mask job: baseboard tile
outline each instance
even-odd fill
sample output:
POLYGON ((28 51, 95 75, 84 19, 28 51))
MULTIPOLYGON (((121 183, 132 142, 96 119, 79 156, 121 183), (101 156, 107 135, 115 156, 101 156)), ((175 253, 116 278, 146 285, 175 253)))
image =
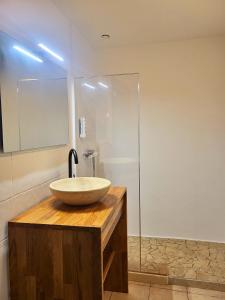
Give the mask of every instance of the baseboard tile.
POLYGON ((145 273, 129 271, 128 275, 129 277, 129 281, 139 282, 147 284, 171 285, 176 285, 189 287, 205 289, 218 291, 225 292, 225 284, 214 283, 195 280, 193 280, 174 278, 169 277, 166 275, 162 275, 145 273))
POLYGON ((140 282, 148 284, 158 284, 167 285, 168 283, 168 276, 164 275, 150 274, 148 273, 132 272, 131 271, 128 273, 129 281, 133 281, 140 282))
POLYGON ((212 290, 220 291, 225 292, 225 284, 216 283, 210 282, 206 282, 202 281, 185 279, 173 278, 169 278, 169 280, 168 284, 173 285, 179 285, 189 287, 205 289, 212 290))

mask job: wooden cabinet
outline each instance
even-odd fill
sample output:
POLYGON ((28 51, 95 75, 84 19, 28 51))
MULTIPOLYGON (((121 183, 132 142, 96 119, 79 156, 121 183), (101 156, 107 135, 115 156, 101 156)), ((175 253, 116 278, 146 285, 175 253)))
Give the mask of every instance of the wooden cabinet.
POLYGON ((127 208, 126 189, 121 187, 113 187, 101 201, 91 206, 83 207, 77 207, 67 206, 60 201, 50 197, 13 220, 9 222, 9 259, 11 300, 102 300, 104 290, 128 293, 127 235, 127 208))

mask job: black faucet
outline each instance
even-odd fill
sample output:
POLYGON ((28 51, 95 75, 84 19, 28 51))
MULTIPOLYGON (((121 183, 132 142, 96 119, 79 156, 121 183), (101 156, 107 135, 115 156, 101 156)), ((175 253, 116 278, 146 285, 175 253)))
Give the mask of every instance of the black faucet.
POLYGON ((73 173, 72 169, 73 171, 72 164, 72 157, 74 157, 74 163, 77 164, 78 164, 78 157, 77 153, 75 149, 71 149, 69 153, 68 160, 68 166, 69 174, 69 178, 75 177, 75 174, 73 177, 73 173))

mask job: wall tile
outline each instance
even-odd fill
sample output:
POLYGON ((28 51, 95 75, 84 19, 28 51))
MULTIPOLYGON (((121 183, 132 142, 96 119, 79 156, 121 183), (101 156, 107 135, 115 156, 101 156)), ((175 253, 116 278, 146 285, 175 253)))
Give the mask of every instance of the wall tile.
POLYGON ((13 182, 13 192, 18 193, 31 188, 36 185, 40 184, 49 180, 49 179, 59 177, 64 174, 67 167, 67 159, 68 147, 60 147, 57 148, 40 151, 25 152, 13 154, 12 158, 12 162, 13 182))
POLYGON ((8 221, 23 211, 29 208, 39 202, 45 198, 50 195, 49 184, 60 177, 65 177, 65 170, 61 176, 52 179, 25 192, 19 194, 4 201, 0 202, 0 300, 9 300, 8 289, 9 291, 8 282, 8 274, 7 263, 8 259, 7 254, 8 250, 8 242, 7 238, 8 221))
POLYGON ((9 290, 8 285, 8 274, 7 259, 8 261, 7 252, 7 245, 8 241, 6 239, 4 242, 0 243, 0 299, 3 300, 7 300, 9 299, 8 290, 9 290))
POLYGON ((18 194, 15 196, 0 203, 0 241, 6 238, 7 236, 8 225, 8 221, 15 217, 22 212, 31 207, 45 198, 50 195, 49 184, 56 179, 53 179, 41 185, 35 187, 25 192, 18 194))
POLYGON ((29 190, 29 191, 24 193, 18 194, 18 195, 0 203, 0 240, 2 240, 7 237, 7 222, 21 212, 25 210, 29 207, 34 203, 34 197, 33 190, 29 190))
POLYGON ((12 195, 12 159, 11 154, 9 155, 1 155, 0 158, 0 201, 4 200, 8 198, 12 195))

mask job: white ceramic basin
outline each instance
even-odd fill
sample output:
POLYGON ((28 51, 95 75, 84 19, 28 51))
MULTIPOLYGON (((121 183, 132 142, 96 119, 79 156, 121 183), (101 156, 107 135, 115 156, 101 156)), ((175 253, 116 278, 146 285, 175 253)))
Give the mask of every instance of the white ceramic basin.
POLYGON ((50 189, 55 197, 61 200, 65 203, 71 205, 86 205, 94 203, 100 200, 108 191, 112 183, 108 179, 93 177, 77 177, 75 178, 67 178, 55 181, 50 184, 50 189))

